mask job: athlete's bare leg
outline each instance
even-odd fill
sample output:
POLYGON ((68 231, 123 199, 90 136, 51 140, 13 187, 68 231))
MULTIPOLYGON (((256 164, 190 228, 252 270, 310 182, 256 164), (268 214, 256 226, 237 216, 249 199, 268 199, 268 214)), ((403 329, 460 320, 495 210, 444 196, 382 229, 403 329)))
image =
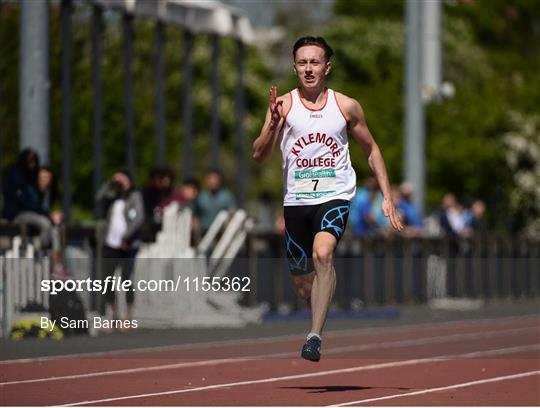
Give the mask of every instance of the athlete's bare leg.
POLYGON ((333 254, 337 244, 337 240, 332 234, 323 231, 316 234, 313 246, 313 257, 315 272, 311 293, 312 325, 311 332, 320 335, 323 329, 331 302, 335 292, 336 282, 336 277, 335 270, 333 266, 333 254))
POLYGON ((306 300, 310 299, 314 277, 315 277, 315 270, 309 273, 304 275, 292 275, 293 290, 297 297, 301 299, 306 300))

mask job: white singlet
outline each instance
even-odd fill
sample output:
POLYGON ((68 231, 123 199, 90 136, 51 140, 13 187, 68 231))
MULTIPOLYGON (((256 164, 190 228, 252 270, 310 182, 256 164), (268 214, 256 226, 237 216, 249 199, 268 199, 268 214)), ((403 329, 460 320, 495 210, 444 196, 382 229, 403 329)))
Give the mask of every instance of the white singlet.
POLYGON ((333 90, 327 88, 325 105, 317 110, 306 107, 301 99, 298 88, 289 93, 291 100, 291 108, 286 115, 281 137, 281 146, 284 180, 284 206, 309 205, 314 205, 337 199, 352 201, 355 195, 356 187, 356 174, 351 164, 348 146, 347 124, 344 116, 339 107, 333 90))

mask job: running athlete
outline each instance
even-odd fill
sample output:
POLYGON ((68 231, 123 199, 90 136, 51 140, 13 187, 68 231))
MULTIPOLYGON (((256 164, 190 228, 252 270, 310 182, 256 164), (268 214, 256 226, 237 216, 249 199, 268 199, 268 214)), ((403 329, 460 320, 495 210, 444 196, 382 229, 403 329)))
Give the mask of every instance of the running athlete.
POLYGON ((335 291, 336 277, 333 265, 333 254, 346 226, 350 203, 354 198, 356 187, 356 174, 351 164, 348 146, 348 133, 359 143, 378 182, 384 197, 382 208, 384 215, 388 217, 393 228, 399 231, 403 229, 392 202, 390 185, 382 155, 367 126, 361 105, 355 100, 325 87, 326 79, 331 69, 332 49, 322 37, 301 37, 293 46, 293 68, 301 86, 278 98, 276 86, 270 87, 269 106, 261 133, 253 145, 253 158, 260 164, 271 156, 276 141, 280 138, 283 165, 284 185, 284 216, 285 220, 287 253, 295 294, 311 303, 312 315, 312 326, 301 352, 303 358, 313 361, 320 361, 321 336, 329 307, 335 291))

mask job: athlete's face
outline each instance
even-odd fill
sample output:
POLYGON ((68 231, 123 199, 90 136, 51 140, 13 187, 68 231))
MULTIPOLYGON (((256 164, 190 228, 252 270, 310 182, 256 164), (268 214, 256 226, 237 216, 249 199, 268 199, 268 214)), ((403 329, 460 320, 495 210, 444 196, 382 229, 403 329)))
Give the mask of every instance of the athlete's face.
POLYGON ((303 88, 312 88, 323 87, 326 77, 330 71, 331 65, 329 61, 327 61, 325 54, 324 49, 318 46, 312 45, 308 45, 298 49, 295 56, 294 69, 303 88))

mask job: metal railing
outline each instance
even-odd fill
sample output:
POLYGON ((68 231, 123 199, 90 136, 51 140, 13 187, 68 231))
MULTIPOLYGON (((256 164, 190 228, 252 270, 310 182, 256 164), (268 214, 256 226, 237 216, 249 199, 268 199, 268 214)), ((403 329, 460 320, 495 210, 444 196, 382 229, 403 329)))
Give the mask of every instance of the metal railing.
MULTIPOLYGON (((439 238, 371 237, 345 237, 336 250, 334 263, 337 275, 335 306, 345 309, 377 305, 420 303, 437 298, 447 298, 495 299, 532 297, 540 295, 540 242, 517 237, 484 235, 468 239, 451 237, 439 238)), ((292 302, 297 308, 304 305, 294 300, 290 286, 283 240, 279 235, 270 233, 254 233, 249 236, 247 251, 249 275, 256 284, 249 300, 250 304, 263 300, 270 303, 273 310, 282 302, 292 302)))
MULTIPOLYGON (((521 299, 538 297, 540 293, 540 241, 508 236, 482 235, 470 239, 446 238, 405 238, 400 236, 355 238, 348 236, 344 237, 335 254, 335 266, 337 274, 337 283, 334 307, 346 310, 382 305, 424 303, 434 299, 521 299)), ((292 291, 283 238, 276 233, 255 231, 230 234, 246 242, 234 263, 223 251, 220 267, 229 268, 234 276, 248 276, 251 280, 250 290, 242 302, 252 307, 266 301, 272 310, 278 310, 281 304, 289 304, 293 309, 306 307, 305 303, 297 300, 292 291)), ((0 227, 0 237, 11 243, 0 252, 0 269, 2 277, 2 315, 23 309, 31 303, 41 303, 46 310, 48 302, 36 289, 40 280, 49 276, 50 260, 46 254, 33 251, 29 231, 26 227, 3 223, 0 227), (5 271, 10 266, 19 272, 10 279, 5 271)), ((100 228, 70 226, 62 229, 62 243, 86 248, 91 255, 91 265, 84 270, 94 279, 102 278, 101 266, 102 246, 100 228)), ((99 310, 101 297, 95 295, 88 301, 90 310, 99 310)), ((8 330, 4 323, 4 333, 8 330)))

